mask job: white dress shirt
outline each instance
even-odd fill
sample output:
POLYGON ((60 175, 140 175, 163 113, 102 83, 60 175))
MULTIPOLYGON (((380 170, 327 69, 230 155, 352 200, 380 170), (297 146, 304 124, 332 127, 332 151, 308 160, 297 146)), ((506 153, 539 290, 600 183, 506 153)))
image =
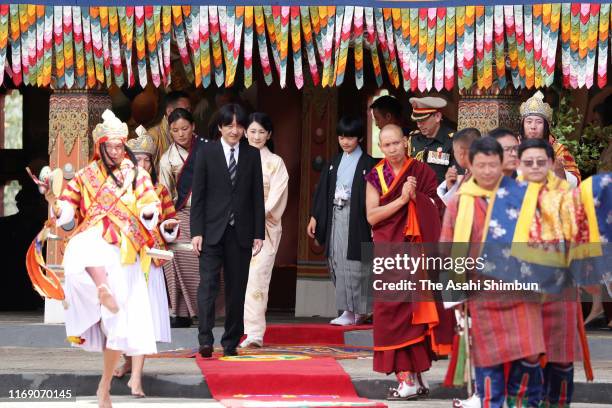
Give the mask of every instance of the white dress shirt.
POLYGON ((229 169, 229 166, 231 152, 230 149, 233 147, 234 149, 234 157, 236 162, 236 166, 238 164, 239 148, 240 143, 238 143, 233 146, 231 146, 222 138, 220 138, 220 139, 223 149, 226 161, 226 163, 229 169))

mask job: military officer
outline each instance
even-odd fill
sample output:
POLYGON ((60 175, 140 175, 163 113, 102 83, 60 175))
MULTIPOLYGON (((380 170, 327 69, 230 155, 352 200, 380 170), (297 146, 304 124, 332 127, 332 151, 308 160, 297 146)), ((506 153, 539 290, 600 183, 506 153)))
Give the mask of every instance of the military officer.
POLYGON ((440 183, 444 180, 447 169, 454 164, 454 159, 452 153, 452 141, 453 131, 442 123, 442 113, 439 111, 447 105, 447 101, 439 97, 423 97, 421 98, 413 97, 409 99, 413 109, 411 119, 417 123, 418 129, 410 133, 410 153, 411 157, 428 164, 435 172, 440 183))

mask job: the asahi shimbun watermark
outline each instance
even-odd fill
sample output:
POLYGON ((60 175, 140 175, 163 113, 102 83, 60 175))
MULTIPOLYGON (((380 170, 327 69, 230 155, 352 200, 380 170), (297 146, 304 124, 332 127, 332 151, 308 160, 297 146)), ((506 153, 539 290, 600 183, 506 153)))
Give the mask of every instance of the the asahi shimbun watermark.
MULTIPOLYGON (((458 275, 466 274, 467 270, 482 274, 487 266, 486 257, 475 257, 427 256, 423 254, 412 256, 405 253, 387 257, 374 257, 372 261, 372 273, 379 276, 387 272, 415 275, 420 271, 452 271, 458 275)), ((372 286, 375 291, 396 290, 403 291, 407 290, 418 291, 503 291, 540 291, 539 284, 535 282, 521 282, 517 280, 506 282, 500 279, 483 279, 466 281, 456 280, 449 280, 445 282, 438 282, 431 279, 401 279, 397 281, 388 282, 381 278, 374 278, 372 286)))
POLYGON ((579 295, 578 287, 601 284, 612 279, 610 250, 608 245, 598 252, 603 255, 596 257, 568 257, 569 250, 560 246, 540 246, 512 243, 507 244, 437 243, 376 243, 362 245, 362 269, 364 277, 375 301, 430 301, 434 300, 459 301, 467 299, 540 301, 543 297, 560 301, 575 300, 579 295))

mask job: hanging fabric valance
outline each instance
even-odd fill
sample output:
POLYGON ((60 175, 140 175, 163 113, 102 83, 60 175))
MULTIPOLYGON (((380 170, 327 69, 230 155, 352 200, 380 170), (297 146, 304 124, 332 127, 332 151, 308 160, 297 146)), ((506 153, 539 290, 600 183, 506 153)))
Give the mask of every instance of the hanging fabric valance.
POLYGON ((198 87, 234 85, 237 70, 243 70, 244 86, 249 87, 253 81, 253 55, 257 53, 265 82, 270 85, 275 77, 283 88, 291 81, 300 89, 307 75, 319 86, 340 86, 344 81, 349 52, 354 53, 354 80, 358 89, 364 85, 364 58, 371 58, 376 81, 382 86, 384 70, 393 86, 415 91, 451 89, 457 85, 460 89, 500 87, 538 88, 552 85, 560 47, 563 85, 568 88, 605 87, 610 56, 610 4, 573 3, 470 6, 425 8, 378 8, 355 6, 198 6, 156 5, 125 7, 96 7, 13 4, 0 4, 0 72, 9 71, 15 84, 74 89, 96 88, 100 86, 146 84, 150 81, 157 87, 171 82, 170 53, 171 40, 175 39, 188 80, 198 87))

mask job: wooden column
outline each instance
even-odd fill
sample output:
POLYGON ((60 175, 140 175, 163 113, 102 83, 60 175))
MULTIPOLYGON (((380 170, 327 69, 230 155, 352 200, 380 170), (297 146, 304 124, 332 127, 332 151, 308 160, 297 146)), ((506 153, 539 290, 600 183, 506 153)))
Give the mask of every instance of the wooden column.
POLYGON ((336 88, 322 88, 309 85, 304 90, 302 101, 302 144, 299 218, 297 276, 295 316, 336 316, 333 286, 330 279, 323 248, 314 244, 314 240, 308 238, 305 231, 310 217, 311 201, 322 171, 326 171, 329 161, 337 151, 338 147, 337 138, 335 131, 337 119, 337 108, 338 92, 336 88))
MULTIPOLYGON (((49 108, 49 162, 51 168, 62 168, 65 174, 64 179, 64 187, 71 177, 69 169, 75 172, 88 164, 93 152, 92 131, 97 124, 101 122, 101 116, 105 109, 111 109, 111 100, 109 95, 105 92, 71 91, 57 91, 50 97, 49 108)), ((53 231, 60 239, 49 240, 47 247, 47 263, 63 280, 63 273, 61 266, 66 238, 72 231, 66 228, 57 228, 53 231)), ((54 323, 63 322, 63 311, 59 302, 47 300, 45 304, 45 323, 54 323)))
POLYGON ((520 124, 519 107, 521 101, 519 93, 509 88, 502 91, 497 90, 464 92, 460 95, 458 107, 458 129, 462 129, 468 127, 473 127, 479 129, 483 134, 497 127, 503 127, 518 132, 520 124))

